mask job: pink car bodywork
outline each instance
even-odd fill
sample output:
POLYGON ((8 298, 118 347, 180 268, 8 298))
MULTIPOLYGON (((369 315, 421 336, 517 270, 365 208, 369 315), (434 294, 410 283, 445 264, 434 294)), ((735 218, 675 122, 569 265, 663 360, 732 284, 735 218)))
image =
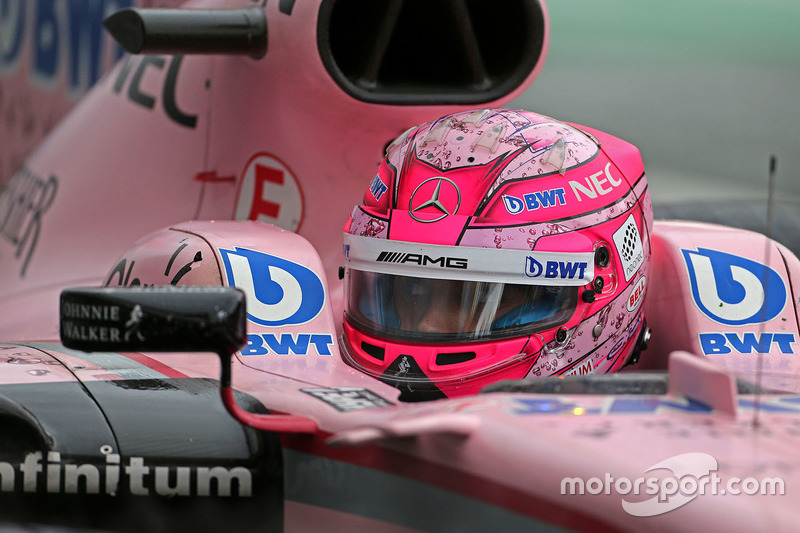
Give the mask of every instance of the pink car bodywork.
POLYGON ((112 68, 124 51, 102 29, 102 20, 112 10, 127 7, 176 7, 182 3, 178 0, 102 0, 90 2, 72 0, 65 2, 36 2, 31 0, 6 3, 0 19, 4 34, 0 54, 0 147, 0 182, 3 182, 15 172, 44 138, 100 78, 112 68))
MULTIPOLYGON (((590 531, 793 530, 798 519, 800 420, 797 353, 800 262, 790 251, 760 235, 730 228, 689 222, 655 221, 651 237, 652 257, 645 293, 632 294, 618 314, 635 312, 642 304, 654 337, 636 369, 670 370, 668 394, 550 394, 508 391, 418 404, 398 403, 398 391, 347 366, 340 356, 342 226, 376 169, 384 144, 412 125, 462 106, 369 104, 349 96, 328 75, 316 52, 318 2, 296 2, 288 15, 278 2, 266 2, 270 50, 262 60, 217 56, 131 56, 100 82, 0 191, 0 354, 2 387, 19 384, 120 382, 142 376, 170 379, 219 377, 219 364, 215 354, 116 353, 102 359, 64 348, 59 341, 58 298, 63 289, 74 286, 196 285, 239 286, 248 297, 248 343, 233 359, 233 386, 275 413, 311 419, 315 429, 280 433, 285 475, 285 530, 523 530, 547 526, 590 531), (735 480, 782 479, 786 494, 696 493, 688 478, 710 477, 712 472, 726 488, 735 480), (288 274, 289 310, 259 297, 256 286, 274 268, 288 274), (617 480, 650 477, 661 479, 660 492, 635 495, 617 480), (761 387, 779 394, 737 394, 735 378, 754 379, 759 369, 761 387), (702 472, 687 454, 713 455, 714 464, 702 472), (566 479, 578 478, 586 482, 584 494, 565 493, 566 479), (681 491, 665 492, 675 478, 686 482, 681 491)), ((541 61, 518 87, 485 107, 508 101, 536 77, 541 61)), ((210 0, 191 7, 220 7, 210 0)), ((250 6, 245 2, 227 2, 225 7, 250 6)))

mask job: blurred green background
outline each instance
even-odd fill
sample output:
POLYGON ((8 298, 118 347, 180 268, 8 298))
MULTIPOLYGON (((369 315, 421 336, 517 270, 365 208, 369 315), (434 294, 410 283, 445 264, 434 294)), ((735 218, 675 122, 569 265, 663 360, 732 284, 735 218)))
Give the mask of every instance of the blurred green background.
POLYGON ((781 200, 796 202, 800 196, 800 35, 800 0, 551 0, 547 3, 551 22, 551 38, 548 59, 537 81, 511 104, 606 131, 638 145, 643 155, 654 203, 699 200, 766 198, 769 157, 777 155, 776 189, 781 200))

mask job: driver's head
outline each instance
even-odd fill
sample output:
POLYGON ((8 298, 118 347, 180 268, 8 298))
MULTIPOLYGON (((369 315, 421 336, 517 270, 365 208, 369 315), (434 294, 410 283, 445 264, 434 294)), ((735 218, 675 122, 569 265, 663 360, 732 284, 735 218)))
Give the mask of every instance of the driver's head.
POLYGON ((467 282, 452 280, 433 280, 421 278, 399 277, 401 294, 408 294, 407 298, 395 299, 395 307, 398 314, 400 330, 417 332, 421 335, 442 336, 449 335, 454 339, 460 336, 467 338, 476 332, 494 327, 500 327, 496 324, 503 319, 509 327, 514 322, 519 322, 519 312, 532 308, 534 302, 538 303, 536 298, 532 298, 530 293, 534 286, 510 285, 482 282, 467 282), (513 319, 508 315, 514 310, 518 311, 513 319))
POLYGON ((520 110, 486 109, 453 114, 409 130, 387 147, 387 154, 370 183, 362 204, 353 210, 345 228, 346 294, 343 356, 351 365, 402 390, 404 401, 473 394, 494 381, 532 376, 603 373, 621 369, 637 352, 639 337, 645 327, 641 302, 645 290, 650 251, 649 238, 652 215, 641 158, 634 146, 608 135, 520 110))

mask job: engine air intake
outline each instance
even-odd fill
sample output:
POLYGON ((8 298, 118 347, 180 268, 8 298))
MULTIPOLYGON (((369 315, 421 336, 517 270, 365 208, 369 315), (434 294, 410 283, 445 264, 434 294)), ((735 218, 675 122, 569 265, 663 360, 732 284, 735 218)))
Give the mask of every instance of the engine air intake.
POLYGON ((349 95, 364 101, 389 104, 475 104, 495 100, 511 92, 522 84, 545 56, 546 17, 538 0, 505 0, 488 2, 479 0, 324 0, 320 8, 318 27, 318 48, 328 72, 349 95))

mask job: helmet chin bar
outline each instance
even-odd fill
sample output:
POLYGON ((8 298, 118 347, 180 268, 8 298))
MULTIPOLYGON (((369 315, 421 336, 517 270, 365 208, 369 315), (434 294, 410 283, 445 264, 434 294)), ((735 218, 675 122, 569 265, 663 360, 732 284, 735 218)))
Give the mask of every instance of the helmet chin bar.
POLYGON ((60 317, 60 333, 64 347, 90 352, 100 351, 135 352, 214 352, 220 357, 221 365, 220 385, 222 401, 229 413, 241 423, 260 430, 284 433, 314 433, 318 429, 315 421, 301 416, 250 413, 241 408, 236 402, 231 381, 231 357, 246 343, 247 323, 244 293, 238 289, 226 287, 158 287, 99 288, 76 288, 64 290, 61 294, 60 317))
MULTIPOLYGON (((480 382, 490 376, 509 371, 518 366, 530 365, 541 353, 539 349, 531 353, 522 352, 506 358, 500 362, 465 375, 436 376, 426 375, 417 362, 420 350, 430 350, 434 345, 420 346, 415 349, 407 345, 406 353, 396 352, 386 359, 392 362, 382 370, 374 370, 366 367, 362 362, 364 358, 357 355, 356 350, 350 343, 347 335, 343 333, 339 338, 340 352, 344 361, 352 367, 401 391, 400 401, 413 402, 432 400, 463 395, 465 390, 470 390, 477 394, 483 386, 480 382), (460 389, 462 394, 456 394, 460 389)), ((447 347, 441 350, 447 352, 447 347)))

